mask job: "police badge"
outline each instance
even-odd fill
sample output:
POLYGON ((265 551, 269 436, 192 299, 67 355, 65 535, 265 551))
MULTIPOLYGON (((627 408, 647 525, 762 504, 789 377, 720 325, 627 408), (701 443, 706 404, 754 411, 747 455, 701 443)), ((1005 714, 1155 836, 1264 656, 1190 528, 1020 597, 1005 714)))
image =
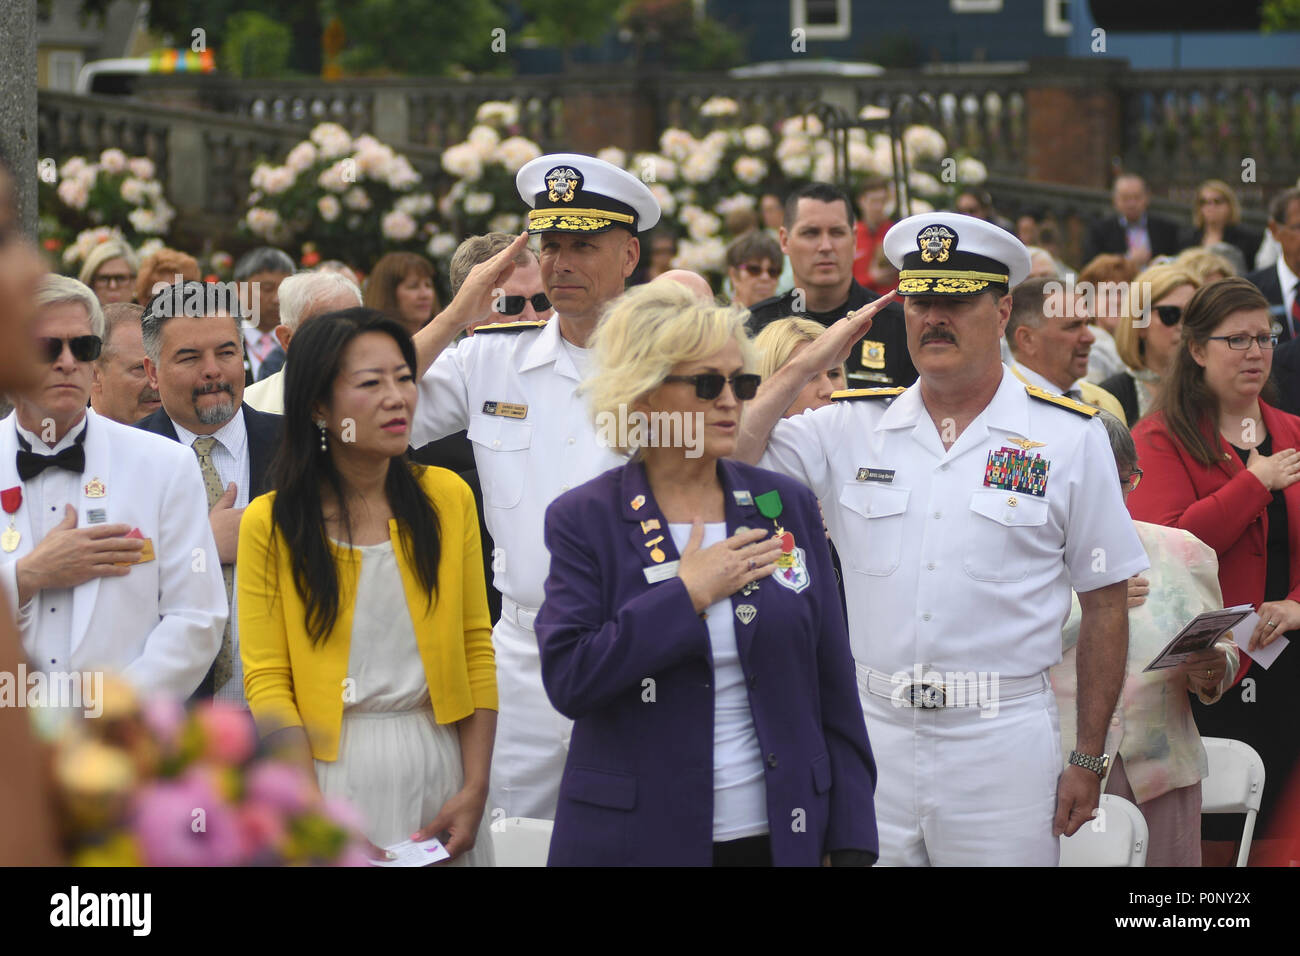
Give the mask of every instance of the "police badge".
POLYGON ((554 167, 546 173, 544 178, 548 189, 548 199, 552 202, 572 202, 577 192, 582 186, 582 175, 571 167, 554 167))
POLYGON ((946 226, 935 224, 927 227, 916 238, 922 261, 945 263, 956 249, 958 241, 958 235, 946 226))

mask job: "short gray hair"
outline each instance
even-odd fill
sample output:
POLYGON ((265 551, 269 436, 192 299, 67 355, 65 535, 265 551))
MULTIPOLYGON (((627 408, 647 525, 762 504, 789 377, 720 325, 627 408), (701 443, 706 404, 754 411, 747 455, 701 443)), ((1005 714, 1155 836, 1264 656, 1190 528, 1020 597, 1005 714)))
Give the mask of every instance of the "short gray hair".
POLYGON ((1100 409, 1095 416, 1105 427, 1115 461, 1118 473, 1130 471, 1139 464, 1135 443, 1127 426, 1111 413, 1100 409))
MULTIPOLYGON (((486 261, 505 249, 515 240, 515 236, 500 232, 492 232, 479 236, 471 236, 462 241, 453 254, 448 266, 448 275, 452 297, 458 293, 461 286, 474 266, 486 261)), ((536 261, 537 255, 526 245, 515 262, 523 265, 529 257, 536 261)))
POLYGON ((41 279, 35 299, 35 303, 38 309, 54 305, 68 303, 80 303, 86 310, 91 333, 103 340, 105 336, 105 320, 103 310, 98 298, 90 288, 79 280, 58 274, 50 273, 41 279))
POLYGON ((95 246, 87 256, 78 275, 78 280, 89 286, 93 281, 95 275, 106 262, 118 258, 124 259, 133 274, 139 272, 139 261, 135 252, 125 240, 118 238, 112 238, 95 246))
POLYGON ((291 257, 282 250, 272 247, 259 247, 242 256, 235 265, 233 275, 234 281, 241 282, 247 280, 250 276, 263 272, 282 272, 292 274, 297 270, 291 257))
POLYGON ((103 309, 105 320, 105 333, 99 362, 104 363, 110 355, 110 343, 117 328, 128 323, 134 324, 137 328, 141 326, 141 320, 144 310, 142 306, 132 302, 111 303, 103 309))
POLYGON ((290 276, 280 284, 278 292, 281 323, 295 332, 304 319, 313 316, 312 309, 318 302, 337 294, 348 294, 354 297, 356 306, 362 305, 362 293, 356 283, 342 273, 313 271, 290 276))

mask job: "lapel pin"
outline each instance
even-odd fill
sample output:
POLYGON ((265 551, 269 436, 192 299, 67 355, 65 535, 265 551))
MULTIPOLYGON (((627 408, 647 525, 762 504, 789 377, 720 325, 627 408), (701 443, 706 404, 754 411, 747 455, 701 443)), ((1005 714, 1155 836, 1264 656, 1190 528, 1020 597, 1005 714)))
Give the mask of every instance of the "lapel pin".
POLYGON ((84 490, 85 496, 89 498, 101 498, 105 496, 106 492, 106 486, 97 476, 85 485, 84 490))
POLYGON ((659 536, 644 543, 647 548, 651 548, 649 555, 654 562, 659 563, 664 562, 666 555, 662 549, 658 547, 658 543, 664 540, 664 535, 659 536))
POLYGON ((757 612, 755 607, 750 604, 742 604, 737 606, 735 613, 742 624, 747 625, 753 621, 757 612))
POLYGON ((741 592, 742 597, 746 597, 759 589, 759 582, 756 580, 750 582, 745 585, 741 592))
POLYGON ((644 505, 646 500, 644 495, 639 494, 631 500, 630 507, 635 511, 639 510, 644 505))
POLYGON ((735 502, 738 506, 752 506, 754 502, 751 493, 747 490, 737 490, 732 492, 735 502))
POLYGON ((653 531, 659 530, 661 526, 658 519, 647 519, 640 522, 641 528, 643 533, 648 534, 653 531))

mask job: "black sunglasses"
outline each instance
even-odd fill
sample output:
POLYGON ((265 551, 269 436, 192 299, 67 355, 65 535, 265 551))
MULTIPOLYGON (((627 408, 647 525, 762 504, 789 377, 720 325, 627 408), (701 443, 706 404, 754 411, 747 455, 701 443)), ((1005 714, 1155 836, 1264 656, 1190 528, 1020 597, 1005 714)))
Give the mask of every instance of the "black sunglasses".
POLYGON ((769 278, 775 279, 779 279, 782 272, 782 267, 772 266, 765 269, 762 265, 751 263, 745 263, 741 268, 751 276, 757 277, 766 272, 769 278))
POLYGON ((761 375, 750 373, 739 373, 729 378, 717 373, 702 373, 691 376, 668 376, 663 380, 667 383, 685 383, 694 385, 697 398, 707 401, 715 399, 720 395, 725 384, 730 383, 737 400, 744 401, 754 399, 761 380, 761 375))
POLYGON ((498 298, 496 308, 499 313, 506 315, 517 315, 523 312, 526 304, 531 301, 535 312, 540 313, 547 311, 551 308, 551 304, 547 296, 543 293, 538 293, 529 297, 514 295, 505 295, 498 298))
POLYGON ((1181 306, 1171 305, 1158 305, 1151 308, 1158 316, 1161 322, 1167 327, 1172 327, 1178 324, 1182 319, 1183 311, 1181 306))
POLYGON ((38 346, 42 353, 45 363, 54 364, 61 355, 66 342, 75 360, 82 362, 93 361, 100 356, 102 348, 102 340, 96 335, 84 335, 68 338, 43 337, 37 339, 38 346))

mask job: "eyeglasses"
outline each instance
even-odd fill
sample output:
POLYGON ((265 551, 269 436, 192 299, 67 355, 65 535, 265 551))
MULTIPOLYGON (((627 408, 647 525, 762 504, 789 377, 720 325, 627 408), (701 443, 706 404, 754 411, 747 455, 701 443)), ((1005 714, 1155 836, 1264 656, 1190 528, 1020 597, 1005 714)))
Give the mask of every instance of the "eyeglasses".
POLYGON ((133 282, 134 276, 121 274, 98 274, 93 277, 92 283, 95 287, 106 288, 112 288, 123 287, 133 282))
POLYGON ((93 361, 100 356, 102 348, 102 340, 96 335, 85 335, 68 338, 44 337, 36 339, 45 363, 54 364, 62 354, 66 342, 75 360, 82 362, 93 361))
POLYGON ((1258 343, 1261 350, 1270 350, 1275 348, 1279 340, 1279 336, 1275 334, 1265 333, 1253 336, 1245 333, 1239 333, 1234 335, 1224 336, 1210 336, 1209 339, 1225 341, 1230 349, 1244 351, 1249 349, 1252 343, 1258 343))
POLYGON ((766 272, 769 278, 778 280, 782 272, 782 268, 774 266, 770 266, 765 269, 760 265, 753 263, 745 263, 741 267, 746 273, 753 277, 757 277, 766 272))
POLYGON ((1222 196, 1217 195, 1208 195, 1199 197, 1198 202, 1201 205, 1223 205, 1227 204, 1227 199, 1222 196))
POLYGON ((505 295, 498 298, 495 308, 499 313, 510 316, 521 314, 528 302, 532 303, 535 312, 540 313, 551 310, 551 304, 547 296, 543 293, 538 293, 529 297, 514 295, 505 295))
POLYGON ((1178 324, 1182 319, 1183 311, 1181 306, 1171 305, 1158 305, 1151 308, 1158 316, 1161 322, 1167 327, 1172 327, 1178 324))
POLYGON ((761 381, 761 375, 750 373, 739 373, 729 378, 717 373, 703 373, 691 376, 669 376, 664 379, 665 383, 684 383, 694 385, 697 398, 707 401, 715 399, 721 394, 724 384, 730 384, 737 401, 746 401, 754 398, 761 381))
POLYGON ((1134 491, 1138 486, 1143 476, 1143 471, 1139 468, 1134 468, 1130 474, 1121 478, 1121 486, 1126 487, 1129 492, 1134 491))

